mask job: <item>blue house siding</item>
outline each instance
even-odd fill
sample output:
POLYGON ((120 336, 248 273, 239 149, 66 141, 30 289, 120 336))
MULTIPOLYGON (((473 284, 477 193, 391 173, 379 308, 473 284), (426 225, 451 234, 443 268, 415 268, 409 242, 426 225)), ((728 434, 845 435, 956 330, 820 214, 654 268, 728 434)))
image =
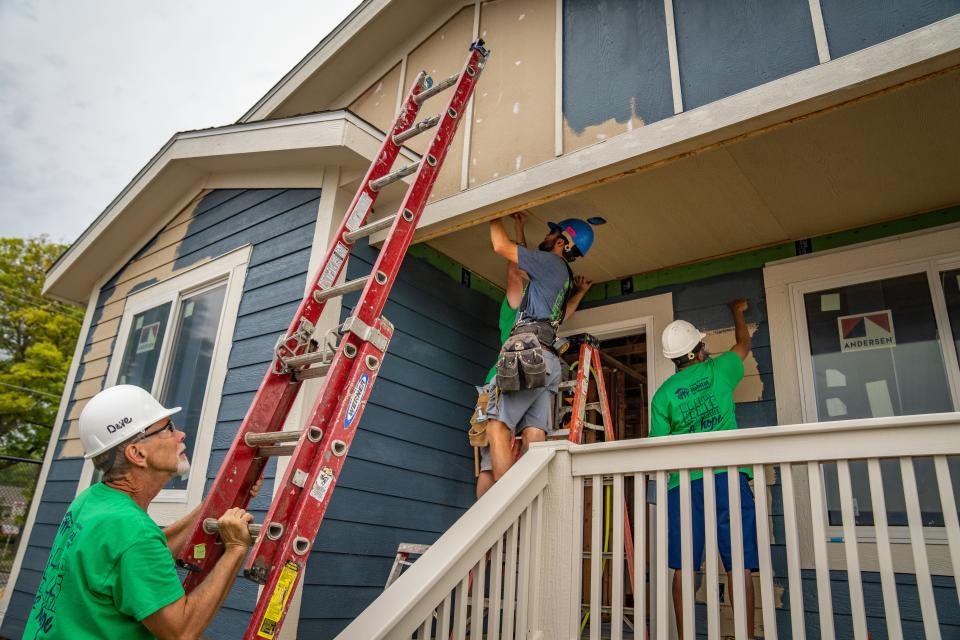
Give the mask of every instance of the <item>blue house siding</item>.
POLYGON ((837 58, 931 24, 960 12, 960 3, 956 0, 820 0, 821 7, 831 58, 837 58))
MULTIPOLYGON (((400 542, 433 543, 474 501, 473 461, 465 430, 476 396, 474 385, 483 380, 498 351, 497 302, 463 286, 421 260, 407 256, 382 314, 397 327, 328 511, 314 545, 306 571, 298 637, 316 639, 333 637, 381 593, 400 542)), ((358 243, 347 266, 349 279, 368 274, 376 257, 376 251, 358 243)), ((342 320, 351 312, 360 294, 345 297, 342 320)))
MULTIPOLYGON (((172 269, 174 274, 204 258, 214 258, 247 244, 253 245, 245 282, 208 470, 208 487, 218 468, 269 361, 277 336, 285 330, 303 294, 320 192, 314 189, 233 190, 211 191, 195 207, 181 239, 177 242, 172 269)), ((57 448, 42 495, 36 520, 0 635, 19 638, 29 612, 59 523, 76 493, 84 459, 63 454, 69 439, 66 422, 77 399, 76 384, 70 398, 60 440, 51 444, 57 448)), ((257 586, 240 578, 205 637, 234 639, 243 633, 256 600, 257 586)), ((125 274, 155 247, 163 232, 150 241, 102 287, 88 334, 84 338, 84 357, 105 339, 95 339, 94 333, 116 288, 130 278, 125 274)), ((269 485, 251 506, 255 514, 262 518, 269 503, 269 485)), ((131 293, 157 281, 148 273, 134 280, 131 293)), ((86 364, 81 364, 75 380, 83 381, 86 364)), ((115 336, 108 338, 111 352, 115 336)))

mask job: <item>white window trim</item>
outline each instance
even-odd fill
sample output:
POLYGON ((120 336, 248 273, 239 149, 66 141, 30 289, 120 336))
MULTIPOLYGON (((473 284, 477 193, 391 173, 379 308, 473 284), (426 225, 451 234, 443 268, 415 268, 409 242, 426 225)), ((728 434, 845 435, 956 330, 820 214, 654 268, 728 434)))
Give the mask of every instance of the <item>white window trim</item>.
POLYGON ((602 340, 606 340, 642 332, 647 334, 647 388, 648 416, 653 396, 661 384, 674 373, 673 363, 662 355, 662 349, 659 337, 666 325, 673 321, 673 309, 672 292, 576 311, 573 317, 563 324, 562 337, 586 332, 602 340))
MULTIPOLYGON (((960 224, 953 224, 770 263, 763 269, 779 425, 817 421, 815 399, 811 402, 813 393, 807 329, 803 309, 803 293, 838 286, 923 271, 928 273, 938 326, 946 326, 946 310, 937 272, 960 266, 960 224), (861 269, 852 272, 849 265, 860 265, 861 269)), ((944 575, 952 574, 948 553, 942 542, 943 529, 927 527, 924 539, 933 546, 928 551, 931 563, 944 575)), ((960 407, 960 369, 952 341, 942 337, 941 341, 949 384, 955 407, 960 407)), ((909 550, 905 544, 895 544, 894 567, 910 567, 909 550)), ((875 540, 873 527, 857 526, 860 547, 872 547, 875 540)), ((830 557, 842 557, 842 542, 829 545, 830 557)), ((827 527, 828 538, 842 537, 842 527, 827 527)), ((890 527, 891 543, 903 543, 904 539, 896 534, 899 527, 890 527)), ((864 570, 875 570, 874 563, 867 560, 864 570)), ((876 552, 861 553, 861 558, 872 558, 876 552)), ((813 544, 808 540, 802 542, 803 547, 813 544)))
MULTIPOLYGON (((175 336, 179 301, 184 296, 201 292, 211 287, 226 283, 226 291, 211 362, 211 368, 198 427, 196 443, 191 460, 191 472, 186 490, 162 490, 147 510, 159 524, 166 525, 184 516, 202 501, 210 455, 233 336, 251 250, 251 246, 247 245, 208 262, 193 267, 163 281, 144 288, 127 297, 105 382, 105 387, 115 386, 132 319, 136 314, 172 300, 166 332, 159 357, 160 369, 154 382, 154 389, 162 388, 165 381, 168 353, 175 336)), ((86 460, 78 486, 78 494, 90 485, 94 470, 91 460, 86 460)))

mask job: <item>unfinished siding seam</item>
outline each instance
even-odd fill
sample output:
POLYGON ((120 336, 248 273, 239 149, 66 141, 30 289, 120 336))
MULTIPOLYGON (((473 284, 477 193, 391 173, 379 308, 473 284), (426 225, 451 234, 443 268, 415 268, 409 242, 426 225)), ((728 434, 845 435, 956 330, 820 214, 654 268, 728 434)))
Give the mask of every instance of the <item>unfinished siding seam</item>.
POLYGON ((664 8, 667 38, 671 80, 674 110, 674 115, 683 112, 683 104, 679 65, 676 31, 672 0, 664 0, 664 8))

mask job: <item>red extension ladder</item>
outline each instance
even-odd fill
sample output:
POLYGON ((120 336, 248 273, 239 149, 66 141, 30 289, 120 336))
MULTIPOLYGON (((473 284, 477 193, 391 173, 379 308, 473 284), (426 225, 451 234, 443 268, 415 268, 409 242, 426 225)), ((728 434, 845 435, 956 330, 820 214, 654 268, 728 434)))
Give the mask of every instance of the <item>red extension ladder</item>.
POLYGON ((263 524, 250 526, 257 538, 243 568, 246 577, 264 586, 244 636, 245 640, 274 639, 285 617, 287 603, 304 571, 308 557, 393 332, 393 326, 381 314, 430 193, 489 54, 481 39, 471 45, 463 71, 434 85, 424 71, 418 75, 396 119, 351 204, 311 286, 296 313, 285 336, 277 344, 275 356, 238 431, 177 562, 189 570, 184 585, 188 593, 200 583, 224 551, 216 536, 216 518, 230 507, 247 507, 251 487, 261 476, 270 456, 290 455, 291 459, 263 524), (328 299, 363 289, 351 316, 341 325, 339 344, 330 347, 314 339, 315 326, 328 299), (389 228, 389 232, 370 275, 336 285, 351 248, 356 240, 389 228), (327 376, 303 430, 280 431, 304 379, 327 376), (410 174, 416 174, 396 214, 363 226, 381 188, 410 174), (436 126, 433 140, 421 160, 390 172, 403 142, 436 126), (454 90, 443 112, 414 124, 421 106, 429 98, 452 86, 454 90))

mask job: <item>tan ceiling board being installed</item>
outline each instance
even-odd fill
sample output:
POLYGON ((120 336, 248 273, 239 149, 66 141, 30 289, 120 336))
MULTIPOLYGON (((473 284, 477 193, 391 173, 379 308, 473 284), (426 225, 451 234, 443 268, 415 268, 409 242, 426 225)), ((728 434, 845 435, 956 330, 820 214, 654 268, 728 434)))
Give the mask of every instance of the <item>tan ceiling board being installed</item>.
POLYGON ((400 65, 399 63, 388 72, 368 89, 348 107, 351 111, 383 131, 389 131, 397 114, 397 101, 400 79, 400 65))
MULTIPOLYGON (((960 158, 960 119, 956 119, 956 107, 960 102, 960 69, 955 67, 905 86, 760 132, 665 161, 533 207, 532 212, 540 222, 572 216, 604 216, 609 223, 597 229, 597 244, 589 256, 575 265, 576 271, 601 282, 795 240, 869 225, 960 203, 960 180, 956 179, 960 158)), ((481 275, 503 286, 503 266, 490 251, 487 225, 481 224, 429 241, 432 245, 481 275)))
POLYGON ((496 0, 480 5, 480 37, 489 39, 491 55, 476 89, 467 184, 472 187, 524 169, 554 157, 555 36, 556 0, 496 0))
MULTIPOLYGON (((460 71, 467 57, 473 33, 474 7, 470 5, 462 9, 408 55, 404 87, 410 87, 418 72, 424 69, 436 83, 460 71)), ((430 197, 431 201, 460 191, 464 128, 461 121, 457 134, 450 145, 442 167, 430 197)), ((441 113, 449 100, 452 88, 427 101, 420 110, 419 120, 441 113)), ((424 153, 434 130, 407 141, 406 145, 420 155, 424 153)))

